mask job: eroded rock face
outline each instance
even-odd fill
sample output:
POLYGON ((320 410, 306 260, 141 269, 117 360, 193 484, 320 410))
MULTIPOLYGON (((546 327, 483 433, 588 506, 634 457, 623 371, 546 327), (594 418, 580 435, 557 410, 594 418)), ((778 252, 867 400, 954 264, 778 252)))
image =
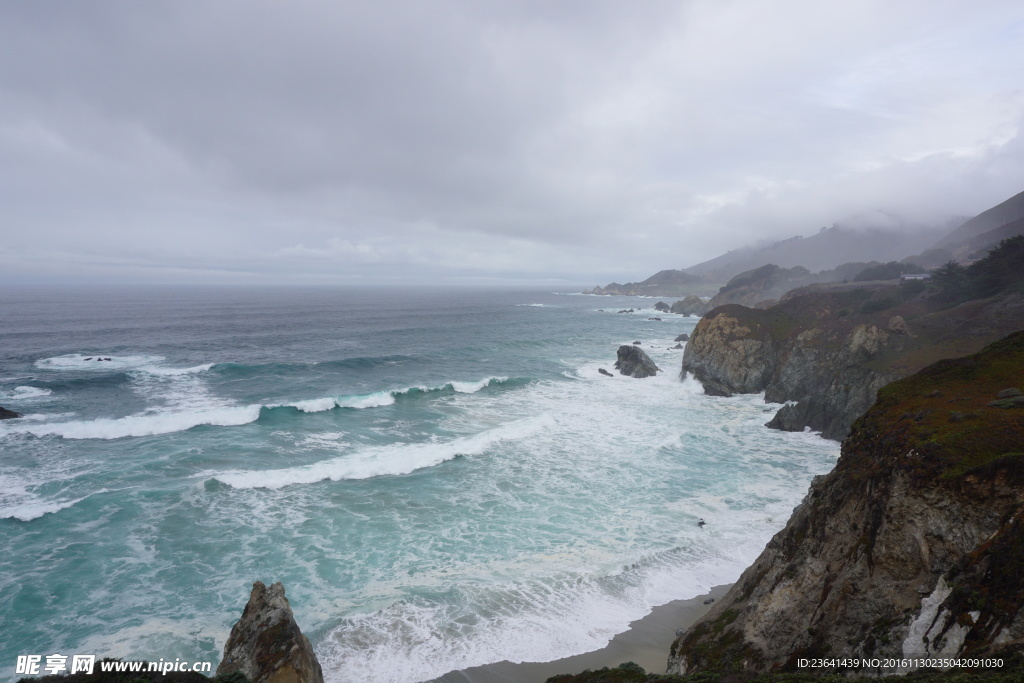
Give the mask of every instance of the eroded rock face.
POLYGON ((736 393, 756 393, 764 390, 773 375, 776 359, 772 342, 767 330, 763 329, 756 317, 746 316, 742 323, 734 312, 735 306, 724 306, 717 309, 717 315, 705 317, 699 322, 684 351, 682 373, 691 372, 703 383, 706 393, 713 395, 730 396, 736 393))
POLYGON ((253 683, 323 683, 323 674, 309 641, 301 632, 295 620, 283 586, 279 581, 268 587, 258 581, 253 584, 251 595, 241 618, 234 626, 225 647, 223 659, 216 672, 218 676, 240 671, 253 683))
POLYGON ((971 301, 954 308, 934 312, 905 307, 903 315, 893 315, 892 309, 864 315, 859 309, 876 299, 898 296, 889 290, 877 288, 811 292, 788 299, 765 311, 732 304, 713 309, 697 324, 683 354, 682 373, 691 372, 712 396, 764 392, 766 402, 797 404, 783 408, 767 426, 795 432, 809 427, 827 438, 844 439, 854 421, 872 405, 879 388, 936 360, 970 353, 1024 325, 1024 297, 1015 293, 989 300, 971 301))
POLYGON ((986 405, 1006 383, 1005 374, 1024 372, 1024 332, 1019 332, 972 357, 940 362, 881 390, 877 403, 856 423, 833 473, 815 478, 803 503, 726 596, 672 647, 668 673, 794 670, 799 657, 833 658, 966 656, 1024 638, 1024 467, 1019 445, 1024 442, 1024 414, 986 405), (951 407, 972 417, 952 420, 951 407))
POLYGON ((618 350, 615 367, 621 374, 637 378, 644 378, 656 375, 660 370, 644 351, 636 346, 628 345, 621 345, 618 350))

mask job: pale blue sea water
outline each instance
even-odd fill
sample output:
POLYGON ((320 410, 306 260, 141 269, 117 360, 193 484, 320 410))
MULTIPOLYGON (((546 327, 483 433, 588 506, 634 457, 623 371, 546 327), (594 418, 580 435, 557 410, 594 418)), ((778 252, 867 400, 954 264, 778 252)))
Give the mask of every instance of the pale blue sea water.
POLYGON ((582 296, 534 290, 120 288, 9 291, 0 296, 0 404, 27 416, 0 423, 0 662, 11 680, 17 655, 52 653, 216 661, 255 580, 284 582, 297 619, 315 646, 328 681, 421 681, 460 668, 496 661, 544 661, 598 648, 653 606, 735 580, 798 505, 812 477, 832 468, 839 446, 814 435, 769 431, 762 397, 707 398, 696 381, 678 379, 682 351, 669 349, 676 334, 692 331, 698 319, 653 312, 654 299, 582 296), (597 368, 612 369, 618 345, 638 340, 665 372, 650 380, 601 376, 597 368))

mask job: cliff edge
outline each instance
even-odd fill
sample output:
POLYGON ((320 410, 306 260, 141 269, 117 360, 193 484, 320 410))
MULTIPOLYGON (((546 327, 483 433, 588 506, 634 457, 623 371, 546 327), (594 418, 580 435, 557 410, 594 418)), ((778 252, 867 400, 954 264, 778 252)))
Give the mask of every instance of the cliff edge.
POLYGON ((967 302, 945 310, 934 310, 930 302, 894 284, 861 283, 855 286, 813 287, 795 293, 765 311, 732 304, 719 307, 708 313, 695 328, 683 354, 681 374, 692 373, 704 386, 706 394, 722 396, 765 391, 765 402, 786 403, 767 426, 797 432, 808 427, 838 441, 847 435, 853 422, 874 402, 877 391, 889 382, 917 371, 937 360, 978 352, 982 347, 1024 326, 1024 296, 1019 291, 967 302))
POLYGON ((731 590, 706 616, 672 645, 669 674, 726 671, 753 673, 795 670, 798 658, 954 657, 983 653, 999 647, 1024 645, 1024 403, 1018 389, 1024 377, 1024 330, 988 346, 976 355, 939 362, 881 389, 876 404, 856 422, 833 472, 815 479, 803 503, 731 590))

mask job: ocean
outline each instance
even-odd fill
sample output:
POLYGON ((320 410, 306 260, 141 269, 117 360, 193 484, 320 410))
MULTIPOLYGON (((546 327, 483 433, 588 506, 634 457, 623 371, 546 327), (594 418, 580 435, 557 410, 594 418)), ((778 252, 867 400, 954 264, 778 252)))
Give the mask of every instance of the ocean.
POLYGON ((498 661, 546 661, 597 649, 655 606, 735 580, 784 524, 813 477, 833 468, 839 445, 810 433, 783 433, 762 427, 772 415, 762 396, 708 397, 693 378, 680 380, 675 335, 692 331, 698 319, 653 311, 656 299, 578 295, 533 289, 120 288, 9 290, 0 295, 0 405, 26 415, 0 424, 0 663, 12 681, 18 655, 51 653, 216 662, 255 580, 283 582, 300 626, 312 642, 328 682, 420 682, 456 669, 498 661), (617 346, 638 341, 664 372, 647 379, 602 376, 599 367, 613 371, 617 346))

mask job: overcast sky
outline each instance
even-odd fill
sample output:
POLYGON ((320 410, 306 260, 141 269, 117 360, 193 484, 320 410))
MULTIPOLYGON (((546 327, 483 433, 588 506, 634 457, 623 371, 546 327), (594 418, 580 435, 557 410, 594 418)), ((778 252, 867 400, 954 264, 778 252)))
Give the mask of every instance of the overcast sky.
POLYGON ((716 0, 623 2, 619 0, 293 2, 120 1, 0 3, 0 281, 300 283, 543 281, 595 284, 643 278, 662 268, 686 267, 759 239, 807 234, 853 215, 886 213, 910 224, 976 214, 1024 189, 1024 3, 1019 0, 716 0))

